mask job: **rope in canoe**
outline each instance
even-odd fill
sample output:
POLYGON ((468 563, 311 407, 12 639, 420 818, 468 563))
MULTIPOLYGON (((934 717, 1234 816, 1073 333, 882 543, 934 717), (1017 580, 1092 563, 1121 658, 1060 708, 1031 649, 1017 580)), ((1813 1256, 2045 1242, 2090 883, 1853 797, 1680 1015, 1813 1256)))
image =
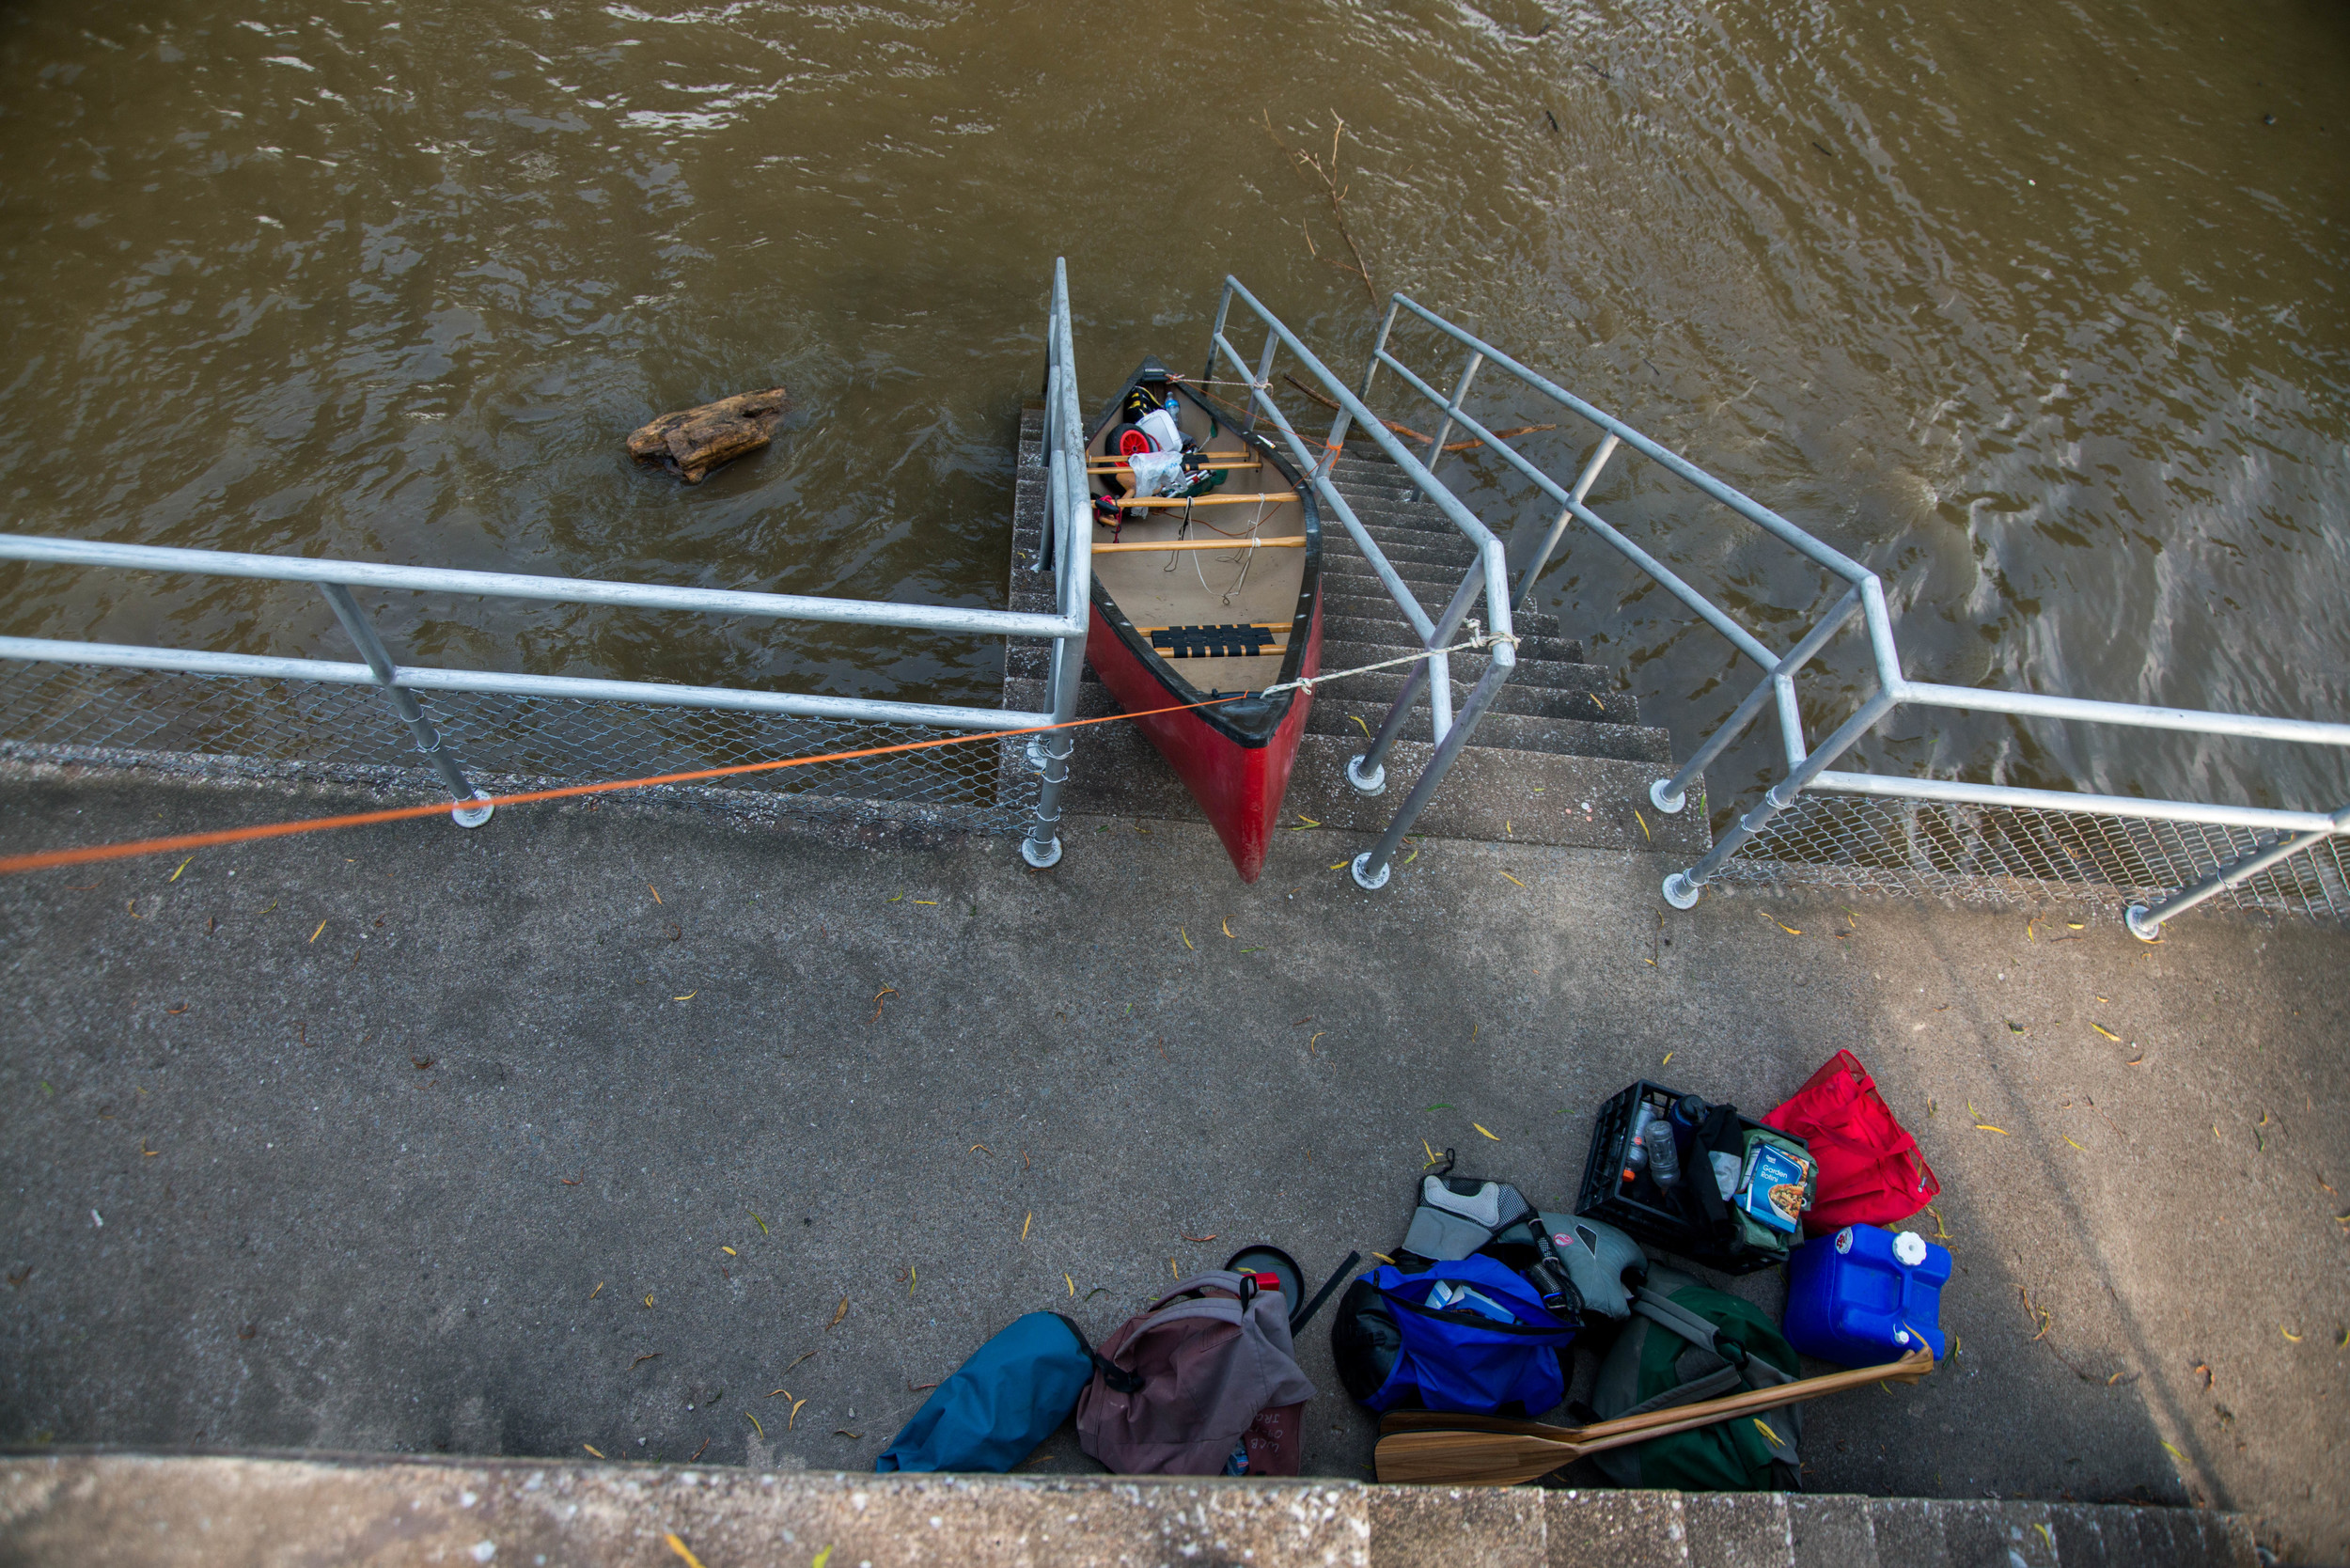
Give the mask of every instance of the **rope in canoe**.
MULTIPOLYGON (((642 777, 558 787, 487 797, 490 806, 522 806, 666 785, 700 781, 1037 734, 1199 709, 1241 700, 1253 694, 1240 692, 1156 709, 1070 720, 1064 724, 1023 727, 798 758, 781 759, 642 777)), ((448 802, 258 824, 236 828, 0 856, 0 875, 205 849, 307 833, 424 819, 447 814, 448 802)), ((1294 689, 1310 690, 1318 682, 1417 660, 1517 639, 1488 637, 1471 620, 1472 635, 1467 642, 1264 688, 1258 696, 1271 696, 1294 689)))

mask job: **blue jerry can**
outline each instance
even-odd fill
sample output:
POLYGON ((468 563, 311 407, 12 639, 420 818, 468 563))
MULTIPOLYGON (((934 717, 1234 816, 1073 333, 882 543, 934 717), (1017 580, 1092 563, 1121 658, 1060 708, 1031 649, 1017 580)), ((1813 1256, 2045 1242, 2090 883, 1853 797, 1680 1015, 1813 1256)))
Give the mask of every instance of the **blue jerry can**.
POLYGON ((1921 1346, 1941 1360, 1947 1342, 1939 1324, 1939 1291, 1951 1276, 1950 1253, 1909 1231, 1895 1234, 1876 1226, 1859 1225, 1810 1240, 1794 1251, 1788 1263, 1789 1290, 1783 1329, 1788 1341, 1801 1354, 1849 1367, 1874 1365, 1898 1358, 1921 1346))

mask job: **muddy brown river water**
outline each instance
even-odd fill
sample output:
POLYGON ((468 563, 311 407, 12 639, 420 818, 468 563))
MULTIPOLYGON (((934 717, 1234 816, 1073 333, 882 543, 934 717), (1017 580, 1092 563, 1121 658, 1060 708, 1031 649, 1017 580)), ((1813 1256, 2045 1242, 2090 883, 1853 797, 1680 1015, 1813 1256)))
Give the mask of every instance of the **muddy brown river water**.
MULTIPOLYGON (((1351 376, 1376 321, 1361 282, 1324 261, 1339 240, 1272 136, 1324 146, 1339 115, 1351 224, 1381 288, 1405 288, 1883 572, 1915 677, 2320 717, 2350 714, 2349 9, 2332 0, 2244 4, 1533 4, 606 6, 20 1, 0 13, 0 414, 8 531, 980 605, 1002 602, 1014 411, 1037 388, 1051 259, 1070 257, 1082 387, 1097 399, 1146 351, 1197 365, 1222 274, 1235 273, 1351 376), (629 466, 620 439, 650 414, 781 379, 801 407, 776 446, 691 490, 629 466)), ((1001 650, 932 639, 388 595, 376 613, 415 661, 993 702, 1001 650)), ((2350 797, 2350 769, 2287 749, 1904 716, 1867 757, 1897 770, 2329 807, 2350 797)), ((0 632, 349 658, 321 602, 291 588, 0 568, 0 632)), ((1727 650, 1589 540, 1571 541, 1540 593, 1686 747, 1736 700, 1727 650)), ((1776 642, 1833 595, 1819 572, 1629 467, 1594 502, 1776 642)), ((1496 526, 1547 521, 1487 460, 1465 462, 1457 482, 1496 526)), ((1815 722, 1847 712, 1865 662, 1841 643, 1806 702, 1815 722)), ((1716 804, 1771 760, 1755 743, 1717 769, 1716 804)), ((1589 444, 1565 431, 1528 447, 1561 466, 1589 444)), ((1543 416, 1505 399, 1482 406, 1499 423, 1543 416)))

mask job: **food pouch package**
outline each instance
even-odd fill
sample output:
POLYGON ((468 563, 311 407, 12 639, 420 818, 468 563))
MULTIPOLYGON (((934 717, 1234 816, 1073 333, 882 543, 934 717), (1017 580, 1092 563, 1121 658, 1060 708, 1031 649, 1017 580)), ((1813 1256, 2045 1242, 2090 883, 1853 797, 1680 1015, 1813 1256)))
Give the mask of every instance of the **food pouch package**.
POLYGON ((1790 1234, 1797 1229, 1809 1173, 1802 1162, 1772 1145, 1758 1143, 1749 1152, 1735 1203, 1761 1224, 1790 1234))

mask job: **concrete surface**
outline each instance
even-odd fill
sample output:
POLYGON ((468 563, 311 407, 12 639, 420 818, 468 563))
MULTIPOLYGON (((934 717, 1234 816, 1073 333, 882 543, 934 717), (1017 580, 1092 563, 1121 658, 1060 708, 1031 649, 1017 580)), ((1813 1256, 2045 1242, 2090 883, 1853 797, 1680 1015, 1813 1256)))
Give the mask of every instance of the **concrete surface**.
POLYGON ((691 1561, 712 1568, 814 1563, 826 1568, 1016 1568, 1158 1564, 1271 1568, 2067 1568, 2159 1564, 2186 1568, 2256 1568, 2253 1542, 2242 1518, 2205 1511, 2081 1505, 1569 1489, 1368 1486, 1354 1482, 874 1476, 519 1461, 480 1463, 72 1454, 0 1463, 0 1564, 105 1561, 130 1568, 258 1568, 262 1565, 475 1563, 614 1565, 691 1561))
MULTIPOLYGON (((1016 1313, 1053 1306, 1104 1333, 1172 1278, 1262 1237, 1321 1271, 1396 1241, 1428 1146, 1551 1203, 1572 1201, 1595 1104, 1637 1075, 1766 1108, 1841 1046, 1870 1064, 1943 1179, 1939 1218, 1961 1267, 1944 1299, 1959 1350, 1921 1387, 1815 1403, 1807 1425, 1810 1487, 1881 1496, 2150 1501, 2248 1512, 2264 1542, 2316 1561, 2350 1558, 2345 1453, 2344 995, 2339 933, 2187 919, 2150 949, 2105 920, 2081 931, 1935 907, 1709 899, 1686 915, 1659 908, 1660 860, 1597 850, 1432 839, 1378 896, 1334 871, 1364 840, 1325 831, 1284 835, 1262 882, 1242 888, 1202 826, 1073 819, 1059 869, 1026 872, 1009 840, 829 837, 610 804, 508 811, 476 834, 432 821, 0 881, 0 1168, 7 1198, 0 1437, 12 1442, 660 1459, 778 1470, 865 1467, 933 1382, 1016 1313)), ((346 808, 352 797, 33 776, 0 777, 0 836, 13 848, 102 841, 346 808)), ((1342 1397, 1320 1325, 1308 1337, 1309 1473, 1364 1477, 1372 1425, 1342 1397)), ((1089 1471, 1066 1428, 1027 1468, 1089 1471)), ((1737 1286, 1772 1302, 1775 1276, 1737 1286)))

